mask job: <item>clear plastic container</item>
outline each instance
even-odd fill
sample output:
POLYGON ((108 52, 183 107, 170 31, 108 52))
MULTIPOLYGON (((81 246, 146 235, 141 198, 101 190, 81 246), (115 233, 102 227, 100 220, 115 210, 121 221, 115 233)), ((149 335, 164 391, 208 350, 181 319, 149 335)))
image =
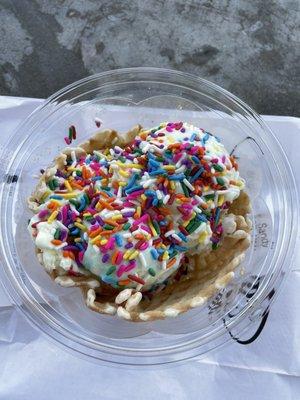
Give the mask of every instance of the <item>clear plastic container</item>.
POLYGON ((133 68, 111 71, 91 76, 69 86, 53 95, 24 122, 11 137, 0 159, 5 171, 1 188, 1 279, 13 302, 32 323, 56 341, 75 352, 95 360, 119 364, 148 365, 168 363, 198 357, 234 338, 239 339, 253 326, 254 322, 265 316, 290 266, 295 240, 298 214, 296 189, 291 169, 281 147, 271 132, 258 115, 239 99, 216 85, 191 75, 169 70, 150 68, 133 68), (95 116, 102 120, 102 128, 113 128, 123 133, 137 123, 147 127, 155 126, 162 121, 187 121, 204 128, 222 139, 228 150, 233 152, 239 159, 241 175, 246 179, 253 210, 251 215, 253 222, 252 244, 242 265, 237 269, 233 281, 202 306, 173 319, 141 323, 127 322, 111 316, 105 316, 91 311, 85 306, 80 290, 76 288, 63 288, 52 281, 37 261, 33 244, 27 232, 27 221, 31 214, 26 205, 26 200, 36 184, 39 170, 48 166, 65 145, 64 138, 71 123, 77 127, 77 144, 91 136, 96 131, 95 116))

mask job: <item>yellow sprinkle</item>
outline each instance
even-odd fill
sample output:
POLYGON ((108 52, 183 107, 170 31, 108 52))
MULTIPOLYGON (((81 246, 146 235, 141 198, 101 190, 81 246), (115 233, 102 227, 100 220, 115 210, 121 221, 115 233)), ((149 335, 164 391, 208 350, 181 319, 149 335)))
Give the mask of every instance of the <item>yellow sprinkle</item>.
POLYGON ((141 196, 141 198, 144 202, 147 198, 143 193, 141 196))
POLYGON ((108 179, 104 178, 103 180, 102 178, 102 184, 103 186, 107 186, 108 182, 108 179))
POLYGON ((200 233, 199 238, 199 242, 200 244, 204 243, 205 240, 207 236, 207 232, 205 231, 204 231, 200 233))
POLYGON ((132 252, 132 250, 130 249, 126 251, 123 255, 123 259, 126 260, 130 257, 130 255, 132 252))
POLYGON ((117 166, 118 165, 122 168, 131 168, 142 169, 143 167, 143 166, 139 164, 129 163, 124 164, 126 163, 117 162, 117 166))
POLYGON ((74 225, 83 231, 87 231, 87 227, 84 225, 78 222, 75 222, 74 225))
POLYGON ((175 186, 176 188, 175 183, 174 181, 170 181, 170 188, 173 190, 175 190, 175 186))
POLYGON ((163 169, 168 170, 175 170, 175 166, 171 165, 165 165, 164 164, 163 169))
POLYGON ((68 199, 73 198, 77 196, 77 193, 75 192, 71 192, 73 193, 59 193, 59 196, 64 197, 62 198, 68 199))
POLYGON ((71 186, 68 180, 65 180, 64 182, 65 186, 69 192, 73 192, 73 188, 71 186))
POLYGON ((136 210, 135 216, 138 218, 141 216, 141 206, 138 206, 136 210))
POLYGON ((163 249, 166 249, 167 248, 166 245, 162 244, 161 245, 160 247, 163 249))
POLYGON ((124 177, 128 177, 131 175, 129 173, 124 171, 121 169, 120 168, 119 173, 120 175, 124 177))
POLYGON ((138 256, 139 252, 140 251, 136 250, 129 256, 129 260, 132 260, 138 256))
POLYGON ((103 239, 99 241, 101 242, 100 243, 101 245, 105 245, 108 241, 107 239, 103 239))
POLYGON ((224 195, 220 195, 218 199, 218 206, 222 206, 222 205, 224 202, 224 195))
POLYGON ((89 213, 85 213, 84 212, 83 217, 88 217, 92 215, 89 213))
POLYGON ((184 228, 185 227, 189 224, 190 220, 186 220, 188 221, 184 221, 182 224, 184 228))
POLYGON ((119 186, 122 186, 123 187, 127 185, 127 182, 123 182, 122 181, 118 182, 119 186))
POLYGON ((94 244, 99 240, 101 240, 101 235, 99 235, 97 236, 91 240, 91 243, 94 244))
POLYGON ((42 201, 44 202, 46 199, 51 193, 51 191, 47 190, 48 191, 44 192, 43 196, 41 198, 42 201))
POLYGON ((165 251, 162 258, 164 260, 168 260, 169 258, 169 256, 168 251, 165 251))
POLYGON ((168 135, 167 138, 169 143, 174 143, 175 142, 175 138, 172 136, 168 135))
POLYGON ((109 218, 114 221, 124 217, 121 215, 123 214, 120 214, 116 215, 113 216, 109 218))
POLYGON ((82 239, 79 237, 80 238, 75 238, 74 240, 76 243, 81 242, 82 239))
POLYGON ((56 218, 58 214, 58 211, 56 210, 54 211, 53 211, 51 215, 49 217, 47 221, 48 223, 52 223, 56 218))
POLYGON ((68 171, 72 172, 77 170, 77 168, 72 166, 70 166, 67 168, 67 172, 68 171))
POLYGON ((148 222, 148 224, 152 233, 153 236, 157 236, 157 233, 152 223, 150 222, 148 222))

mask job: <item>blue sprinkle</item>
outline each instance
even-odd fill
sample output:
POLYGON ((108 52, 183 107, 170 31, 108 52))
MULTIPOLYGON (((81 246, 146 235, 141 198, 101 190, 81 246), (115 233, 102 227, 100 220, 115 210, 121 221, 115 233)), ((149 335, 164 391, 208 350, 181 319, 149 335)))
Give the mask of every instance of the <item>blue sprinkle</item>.
POLYGON ((177 235, 185 242, 187 242, 187 238, 186 237, 182 232, 178 232, 177 235))
POLYGON ((177 181, 185 179, 185 175, 182 173, 178 174, 171 175, 167 178, 172 181, 172 180, 177 181))
POLYGON ((117 283, 116 279, 110 276, 104 276, 106 275, 102 276, 101 277, 102 281, 108 284, 115 284, 117 283))
POLYGON ((80 250, 84 250, 84 248, 82 244, 80 243, 76 243, 76 247, 80 249, 80 250))
POLYGON ((128 181, 128 183, 126 187, 125 186, 125 191, 132 187, 134 184, 139 175, 136 173, 132 174, 132 175, 128 181))
POLYGON ((167 174, 165 170, 161 169, 157 169, 157 170, 149 172, 149 176, 153 176, 162 175, 166 176, 166 174, 167 174))
POLYGON ((218 206, 215 211, 215 226, 217 226, 219 221, 220 215, 221 210, 220 209, 218 206))
POLYGON ((208 139, 209 139, 210 135, 207 133, 205 133, 205 135, 202 139, 203 144, 205 144, 208 139))
POLYGON ((123 243, 123 241, 122 237, 118 234, 116 234, 115 237, 116 243, 118 247, 122 247, 123 243))
POLYGON ((198 158, 199 157, 193 156, 191 158, 196 164, 200 164, 200 162, 198 158))
POLYGON ((155 159, 150 159, 149 161, 149 165, 155 168, 160 167, 160 163, 154 160, 155 159))
POLYGON ((203 214, 199 214, 196 216, 197 220, 198 220, 206 223, 207 221, 207 219, 205 215, 203 214))
POLYGON ((190 141, 194 141, 197 136, 196 133, 193 133, 190 139, 190 141))
POLYGON ((70 229, 70 234, 73 236, 75 236, 79 234, 79 229, 76 227, 72 229, 70 229))
POLYGON ((154 248, 153 247, 150 251, 151 255, 154 260, 157 260, 159 255, 158 254, 157 250, 154 248))
POLYGON ((156 250, 161 256, 163 254, 165 250, 163 249, 156 249, 156 250))
POLYGON ((143 193, 148 197, 156 197, 156 192, 152 190, 147 190, 143 193))
POLYGON ((125 189, 126 194, 129 194, 139 190, 143 189, 143 186, 139 185, 135 185, 137 186, 134 186, 126 190, 125 189))
POLYGON ((86 207, 86 200, 84 196, 82 196, 80 201, 80 205, 78 209, 78 212, 82 212, 86 207))
POLYGON ((102 179, 102 177, 100 176, 95 176, 90 179, 93 181, 103 180, 102 179))
POLYGON ((158 199, 157 198, 153 198, 152 204, 154 207, 158 205, 158 199))
POLYGON ((50 199, 62 200, 64 198, 62 196, 56 195, 53 195, 49 196, 49 200, 50 199))
POLYGON ((177 245, 174 246, 174 247, 177 251, 184 252, 188 250, 188 248, 183 246, 177 245))
POLYGON ((165 226, 169 223, 168 222, 163 220, 159 222, 159 225, 164 226, 165 226))
POLYGON ((200 175, 204 172, 204 168, 202 167, 200 168, 199 168, 197 172, 190 178, 190 182, 194 182, 199 176, 202 176, 200 175))

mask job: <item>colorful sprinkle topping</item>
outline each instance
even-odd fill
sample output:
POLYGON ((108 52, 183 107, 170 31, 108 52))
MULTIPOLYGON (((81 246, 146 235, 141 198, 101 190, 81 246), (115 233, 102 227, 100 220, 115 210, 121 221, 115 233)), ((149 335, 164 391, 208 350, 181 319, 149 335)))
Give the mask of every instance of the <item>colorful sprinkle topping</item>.
MULTIPOLYGON (((130 287, 148 291, 155 286, 166 281, 181 266, 186 253, 217 248, 223 234, 222 219, 230 205, 244 187, 244 181, 240 178, 236 161, 214 135, 184 122, 167 122, 149 130, 142 130, 134 140, 123 148, 116 146, 84 156, 78 156, 72 151, 64 168, 56 171, 54 175, 46 177, 47 190, 42 198, 38 212, 29 223, 30 231, 38 247, 43 249, 44 258, 67 271, 71 275, 83 273, 86 268, 104 282, 118 289, 130 287)), ((76 138, 75 126, 70 126, 68 142, 76 138)))

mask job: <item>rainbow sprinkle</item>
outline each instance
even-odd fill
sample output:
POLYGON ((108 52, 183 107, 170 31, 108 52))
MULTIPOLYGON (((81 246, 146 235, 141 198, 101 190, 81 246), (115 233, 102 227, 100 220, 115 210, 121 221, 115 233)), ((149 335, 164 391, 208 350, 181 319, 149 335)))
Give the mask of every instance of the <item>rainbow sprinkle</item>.
MULTIPOLYGON (((197 246, 201 249, 208 246, 212 249, 217 248, 223 234, 222 217, 245 184, 239 176, 236 160, 230 156, 217 138, 205 131, 183 122, 168 122, 151 129, 142 131, 134 140, 123 148, 116 146, 84 156, 78 156, 73 152, 68 156, 66 166, 46 181, 48 187, 41 201, 38 214, 31 219, 30 226, 33 230, 32 236, 36 237, 43 226, 42 222, 55 225, 51 246, 57 246, 61 257, 70 259, 70 274, 80 274, 80 268, 89 269, 107 284, 119 289, 146 285, 147 289, 165 281, 170 274, 178 270, 188 250, 197 246)), ((65 140, 68 145, 76 138, 76 128, 72 125, 65 140)), ((95 119, 97 126, 100 120, 95 119)))

